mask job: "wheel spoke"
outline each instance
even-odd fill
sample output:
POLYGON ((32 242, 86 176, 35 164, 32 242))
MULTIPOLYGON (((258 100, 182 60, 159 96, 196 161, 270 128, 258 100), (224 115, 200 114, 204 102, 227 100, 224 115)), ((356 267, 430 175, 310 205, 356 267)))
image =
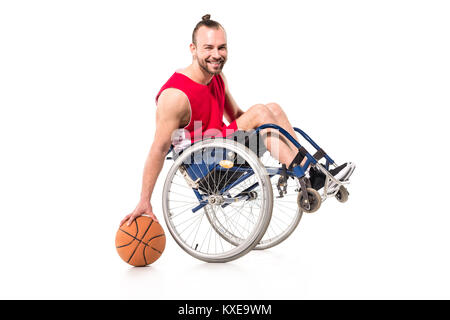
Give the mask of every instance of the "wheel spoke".
POLYGON ((228 261, 236 258, 251 249, 255 242, 256 237, 260 238, 268 225, 272 207, 272 186, 264 168, 253 153, 248 153, 242 145, 235 145, 226 140, 218 139, 214 141, 207 140, 194 145, 184 150, 176 160, 174 165, 170 170, 165 184, 163 198, 163 208, 168 226, 177 243, 193 256, 206 261, 228 261), (226 155, 231 152, 244 161, 231 168, 218 168, 218 160, 223 159, 222 152, 226 155), (226 206, 222 207, 224 200, 235 197, 252 186, 257 195, 254 199, 237 199, 233 202, 226 202, 226 206), (198 200, 195 189, 191 185, 192 180, 197 183, 203 200, 198 200), (200 211, 192 212, 193 208, 197 207, 202 201, 210 201, 200 211), (238 180, 245 172, 253 174, 242 181, 238 180), (221 189, 232 186, 227 192, 220 194, 221 189), (187 176, 178 169, 182 164, 187 176), (187 163, 188 157, 194 158, 192 163, 187 163), (202 155, 201 163, 197 156, 202 155), (236 181, 240 182, 234 185, 236 181))

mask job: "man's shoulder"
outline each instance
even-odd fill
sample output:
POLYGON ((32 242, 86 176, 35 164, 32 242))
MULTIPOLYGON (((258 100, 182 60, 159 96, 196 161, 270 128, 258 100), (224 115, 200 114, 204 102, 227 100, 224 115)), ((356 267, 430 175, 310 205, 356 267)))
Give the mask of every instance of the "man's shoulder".
POLYGON ((180 89, 172 87, 171 87, 163 90, 160 95, 160 99, 169 100, 182 100, 186 99, 187 101, 187 97, 185 93, 180 89))
POLYGON ((157 104, 158 108, 163 108, 175 112, 181 112, 185 111, 189 109, 189 100, 185 93, 179 89, 175 88, 168 88, 161 92, 157 104))

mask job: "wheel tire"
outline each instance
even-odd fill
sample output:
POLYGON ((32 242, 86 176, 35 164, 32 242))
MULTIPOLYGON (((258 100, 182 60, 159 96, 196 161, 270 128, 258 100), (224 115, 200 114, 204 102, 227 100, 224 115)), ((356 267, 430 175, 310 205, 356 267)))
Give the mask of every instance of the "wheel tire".
MULTIPOLYGON (((271 220, 265 234, 258 244, 253 248, 256 250, 263 250, 271 248, 283 242, 295 231, 301 220, 303 212, 297 204, 297 201, 295 195, 297 189, 300 189, 300 184, 298 179, 288 177, 287 182, 287 194, 282 198, 278 198, 274 196, 274 201, 271 220)), ((272 157, 268 151, 261 157, 261 161, 267 169, 268 168, 272 167, 275 168, 280 167, 279 161, 272 157)), ((278 190, 276 184, 280 176, 276 175, 271 178, 272 182, 273 190, 274 195, 278 194, 278 190)))
POLYGON ((297 200, 298 205, 302 210, 303 211, 307 213, 313 213, 317 211, 320 208, 321 204, 321 197, 318 191, 312 188, 307 188, 308 199, 310 204, 310 209, 308 210, 303 207, 303 202, 304 196, 303 198, 303 193, 300 191, 298 195, 297 200))
POLYGON ((339 202, 344 203, 348 200, 349 194, 348 190, 343 186, 340 186, 339 190, 335 196, 336 198, 339 202))
MULTIPOLYGON (((273 204, 273 196, 271 182, 266 170, 258 158, 253 152, 243 145, 228 139, 218 138, 200 141, 195 143, 180 154, 170 169, 166 178, 163 190, 163 204, 162 204, 164 216, 168 229, 174 239, 182 249, 192 256, 203 261, 210 262, 227 262, 238 258, 244 255, 253 249, 262 238, 270 222, 273 204), (194 240, 191 245, 181 234, 181 228, 175 224, 171 201, 174 202, 169 195, 174 180, 178 172, 180 167, 186 159, 197 152, 201 151, 206 148, 223 148, 229 151, 233 151, 245 161, 253 172, 260 189, 260 210, 255 223, 247 236, 239 241, 234 243, 230 250, 220 253, 207 253, 198 251, 197 246, 193 246, 194 240)), ((210 222, 213 220, 207 213, 205 221, 209 221, 211 229, 224 239, 231 243, 224 234, 218 231, 218 226, 210 222)), ((195 214, 199 214, 207 212, 207 208, 205 205, 204 210, 197 211, 195 214)))

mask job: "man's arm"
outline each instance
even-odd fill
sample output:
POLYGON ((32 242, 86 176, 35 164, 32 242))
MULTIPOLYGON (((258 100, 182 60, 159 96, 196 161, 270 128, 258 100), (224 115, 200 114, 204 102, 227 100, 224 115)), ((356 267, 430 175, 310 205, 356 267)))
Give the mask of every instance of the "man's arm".
POLYGON ((158 100, 158 104, 156 114, 156 127, 154 139, 145 163, 142 182, 142 186, 140 200, 134 211, 128 215, 121 221, 121 225, 127 221, 129 225, 135 218, 143 214, 149 214, 153 219, 157 220, 153 212, 150 201, 158 177, 163 167, 164 161, 171 144, 171 137, 173 132, 183 126, 187 119, 189 123, 190 109, 188 98, 182 92, 177 89, 168 89, 163 91, 158 100))
POLYGON ((235 120, 239 117, 244 113, 239 107, 233 98, 230 92, 227 81, 223 73, 221 73, 222 78, 225 84, 225 98, 224 115, 228 122, 230 123, 234 120, 235 120))

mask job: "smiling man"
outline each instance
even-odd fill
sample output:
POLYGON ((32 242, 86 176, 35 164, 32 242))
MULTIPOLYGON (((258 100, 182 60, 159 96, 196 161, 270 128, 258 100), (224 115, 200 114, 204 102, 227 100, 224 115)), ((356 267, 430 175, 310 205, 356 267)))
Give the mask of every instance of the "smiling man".
MULTIPOLYGON (((192 142, 205 136, 213 136, 230 137, 238 130, 250 130, 267 123, 275 124, 283 128, 296 139, 296 134, 285 113, 277 103, 257 104, 252 106, 245 112, 238 106, 231 94, 225 77, 222 70, 227 60, 228 52, 226 32, 220 23, 210 19, 210 15, 204 15, 194 28, 190 48, 192 56, 192 63, 186 68, 177 70, 163 86, 156 96, 157 109, 156 114, 156 130, 153 143, 145 164, 140 201, 134 211, 126 216, 121 223, 130 223, 137 217, 145 213, 156 219, 151 204, 151 196, 158 176, 163 166, 166 155, 172 143, 176 151, 181 150, 192 142), (223 123, 223 116, 230 124, 223 123)), ((291 142, 279 135, 272 129, 264 129, 264 144, 274 158, 287 166, 299 161, 298 150, 291 142)), ((335 169, 332 173, 337 179, 346 179, 352 171, 352 166, 349 162, 335 169)), ((321 188, 320 183, 316 185, 321 188)))

